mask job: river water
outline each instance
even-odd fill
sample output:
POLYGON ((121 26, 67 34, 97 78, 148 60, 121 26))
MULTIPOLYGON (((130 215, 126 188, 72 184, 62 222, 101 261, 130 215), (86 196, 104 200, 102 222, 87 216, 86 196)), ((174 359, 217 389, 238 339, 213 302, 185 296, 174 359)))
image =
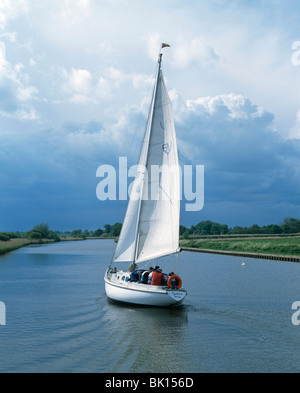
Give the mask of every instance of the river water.
POLYGON ((172 373, 283 372, 300 372, 300 326, 292 325, 292 304, 300 299, 300 264, 264 260, 244 259, 246 265, 242 267, 242 259, 235 257, 183 252, 176 264, 188 293, 185 304, 178 309, 160 309, 117 305, 108 301, 105 294, 103 277, 115 246, 114 242, 109 240, 88 240, 77 242, 62 242, 57 244, 27 247, 0 257, 0 301, 6 304, 6 326, 0 326, 0 372, 43 373, 84 373, 172 373))

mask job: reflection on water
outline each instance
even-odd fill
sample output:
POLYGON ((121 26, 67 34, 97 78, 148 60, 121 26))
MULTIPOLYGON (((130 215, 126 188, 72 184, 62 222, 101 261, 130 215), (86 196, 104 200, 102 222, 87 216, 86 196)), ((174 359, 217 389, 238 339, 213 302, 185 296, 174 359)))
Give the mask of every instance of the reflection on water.
POLYGON ((239 258, 193 253, 181 253, 178 267, 188 294, 183 306, 173 309, 148 308, 116 304, 109 301, 105 295, 103 275, 116 245, 111 241, 98 240, 24 248, 0 258, 0 300, 6 304, 7 323, 5 327, 0 326, 0 372, 81 372, 122 373, 214 372, 300 372, 300 329, 291 324, 291 305, 300 299, 299 288, 300 264, 283 263, 275 261, 251 260, 243 268, 239 258))
POLYGON ((166 309, 148 308, 129 306, 122 306, 109 301, 104 309, 103 321, 105 324, 105 330, 108 334, 108 348, 106 354, 109 357, 115 359, 115 354, 119 353, 118 361, 114 362, 112 372, 126 372, 128 369, 136 372, 172 372, 180 370, 180 364, 177 364, 177 358, 181 361, 182 347, 185 340, 185 326, 188 322, 188 314, 184 307, 177 309, 166 309))

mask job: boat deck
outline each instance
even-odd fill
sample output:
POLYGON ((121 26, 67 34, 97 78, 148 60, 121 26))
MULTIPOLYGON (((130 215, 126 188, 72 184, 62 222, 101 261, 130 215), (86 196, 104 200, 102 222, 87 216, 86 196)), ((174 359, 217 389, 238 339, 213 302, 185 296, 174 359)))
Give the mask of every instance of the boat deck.
MULTIPOLYGON (((108 273, 106 277, 111 285, 116 285, 116 286, 134 290, 139 291, 155 293, 165 293, 168 291, 172 291, 175 289, 172 289, 167 286, 155 286, 138 282, 131 282, 130 279, 130 273, 128 272, 122 271, 118 271, 115 273, 108 273)), ((185 291, 182 287, 180 290, 185 291)), ((178 291, 177 288, 176 291, 178 291)))

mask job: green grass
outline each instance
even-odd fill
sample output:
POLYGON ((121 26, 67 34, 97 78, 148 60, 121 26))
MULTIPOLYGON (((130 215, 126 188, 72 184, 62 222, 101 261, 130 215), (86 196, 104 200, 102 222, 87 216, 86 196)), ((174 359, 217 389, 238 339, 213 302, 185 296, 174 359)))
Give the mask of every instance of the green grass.
POLYGON ((0 255, 2 255, 13 251, 23 247, 26 246, 33 244, 44 244, 51 243, 54 241, 52 240, 46 240, 48 239, 42 240, 31 240, 23 238, 18 238, 20 239, 11 239, 8 241, 0 241, 0 255))
POLYGON ((181 247, 213 250, 220 251, 229 251, 244 252, 279 255, 300 256, 300 238, 281 238, 279 239, 246 239, 238 240, 234 239, 232 240, 202 240, 198 239, 184 240, 181 241, 181 247))
POLYGON ((20 248, 30 244, 32 242, 26 239, 12 239, 8 241, 0 241, 0 255, 2 255, 20 248))

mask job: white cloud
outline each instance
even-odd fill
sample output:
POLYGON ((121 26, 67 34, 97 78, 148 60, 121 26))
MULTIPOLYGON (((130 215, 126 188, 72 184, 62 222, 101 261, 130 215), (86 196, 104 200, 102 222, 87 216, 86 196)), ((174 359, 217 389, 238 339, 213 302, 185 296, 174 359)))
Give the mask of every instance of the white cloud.
POLYGON ((16 112, 16 118, 21 121, 31 121, 38 120, 40 117, 36 110, 32 107, 28 107, 30 108, 22 109, 16 112))
POLYGON ((63 90, 69 97, 70 101, 78 104, 82 104, 97 103, 100 99, 105 97, 109 98, 111 94, 109 85, 108 80, 101 76, 97 78, 93 76, 91 72, 85 69, 77 69, 73 68, 70 72, 63 70, 63 76, 65 80, 63 86, 63 90))
POLYGON ((4 43, 0 42, 0 72, 1 74, 5 72, 6 67, 8 66, 8 63, 6 59, 6 48, 4 43))
POLYGON ((17 34, 16 32, 5 32, 0 35, 1 38, 7 38, 11 43, 15 43, 16 42, 17 34))
POLYGON ((127 74, 122 71, 121 70, 114 67, 109 67, 107 71, 104 72, 104 74, 107 78, 109 80, 113 83, 115 87, 119 87, 127 83, 131 83, 134 88, 139 89, 142 87, 147 87, 152 85, 154 81, 153 76, 133 72, 127 74))
POLYGON ((72 69, 71 73, 67 76, 67 80, 66 89, 72 96, 71 101, 78 103, 86 103, 92 100, 92 76, 90 72, 86 70, 82 69, 72 69))
POLYGON ((19 120, 34 120, 38 118, 36 110, 32 106, 32 102, 37 99, 38 93, 38 89, 30 84, 28 75, 23 72, 24 67, 22 63, 19 63, 14 66, 6 59, 6 48, 5 44, 0 42, 0 91, 1 95, 0 108, 0 112, 2 116, 10 118, 15 118, 19 120))
POLYGON ((202 97, 195 100, 188 100, 186 104, 188 109, 194 112, 200 111, 201 112, 205 111, 211 115, 215 114, 221 107, 227 108, 229 118, 236 119, 247 119, 252 118, 259 117, 263 114, 264 110, 261 106, 256 106, 252 105, 249 99, 240 94, 229 93, 231 94, 225 94, 219 95, 212 97, 202 97))
MULTIPOLYGON (((173 68, 187 68, 194 64, 202 66, 209 66, 220 60, 212 46, 207 41, 204 37, 197 36, 193 37, 180 36, 174 41, 168 43, 171 44, 171 50, 169 50, 168 56, 171 57, 171 63, 173 68)), ((152 32, 142 38, 147 43, 147 51, 150 58, 156 60, 157 55, 162 42, 166 42, 161 34, 157 32, 152 32)))
POLYGON ((162 38, 160 34, 156 32, 152 32, 142 37, 142 38, 145 43, 147 46, 147 51, 148 55, 152 60, 156 60, 157 59, 158 51, 160 47, 162 42, 162 38))
POLYGON ((173 94, 174 104, 178 126, 179 145, 183 156, 193 161, 204 160, 201 164, 219 165, 222 169, 233 172, 238 171, 247 164, 247 171, 257 167, 256 159, 259 154, 259 162, 265 162, 263 152, 265 148, 265 157, 269 157, 270 148, 274 143, 278 147, 276 134, 273 130, 274 116, 242 95, 232 93, 213 96, 203 97, 193 100, 182 101, 178 95, 173 94), (241 158, 244 164, 238 163, 241 158), (267 145, 269 139, 270 147, 267 145), (212 157, 215 161, 213 164, 212 157))
POLYGON ((0 28, 5 28, 9 20, 16 18, 20 15, 28 11, 29 6, 28 5, 28 1, 26 0, 0 0, 0 28))
POLYGON ((80 92, 89 93, 91 86, 92 80, 92 76, 90 72, 86 70, 78 70, 72 69, 71 75, 69 80, 70 86, 75 92, 80 92))
POLYGON ((61 9, 57 17, 63 21, 66 26, 73 26, 77 25, 88 18, 91 14, 92 10, 92 6, 93 0, 64 0, 60 2, 60 7, 61 9))
POLYGON ((96 104, 105 99, 110 100, 114 97, 118 96, 121 88, 128 83, 132 85, 135 89, 139 89, 142 87, 146 87, 153 84, 153 78, 144 74, 134 73, 127 74, 116 68, 111 66, 102 71, 100 75, 94 75, 89 71, 85 69, 78 69, 72 68, 70 72, 69 72, 64 69, 62 71, 62 75, 64 79, 63 90, 68 96, 68 98, 71 102, 83 104, 95 103, 96 104))
POLYGON ((184 68, 188 67, 194 63, 203 66, 209 66, 215 62, 219 61, 219 57, 216 53, 214 49, 209 45, 203 37, 195 37, 192 39, 187 41, 186 38, 182 38, 177 42, 173 52, 174 60, 172 64, 176 68, 184 68))

